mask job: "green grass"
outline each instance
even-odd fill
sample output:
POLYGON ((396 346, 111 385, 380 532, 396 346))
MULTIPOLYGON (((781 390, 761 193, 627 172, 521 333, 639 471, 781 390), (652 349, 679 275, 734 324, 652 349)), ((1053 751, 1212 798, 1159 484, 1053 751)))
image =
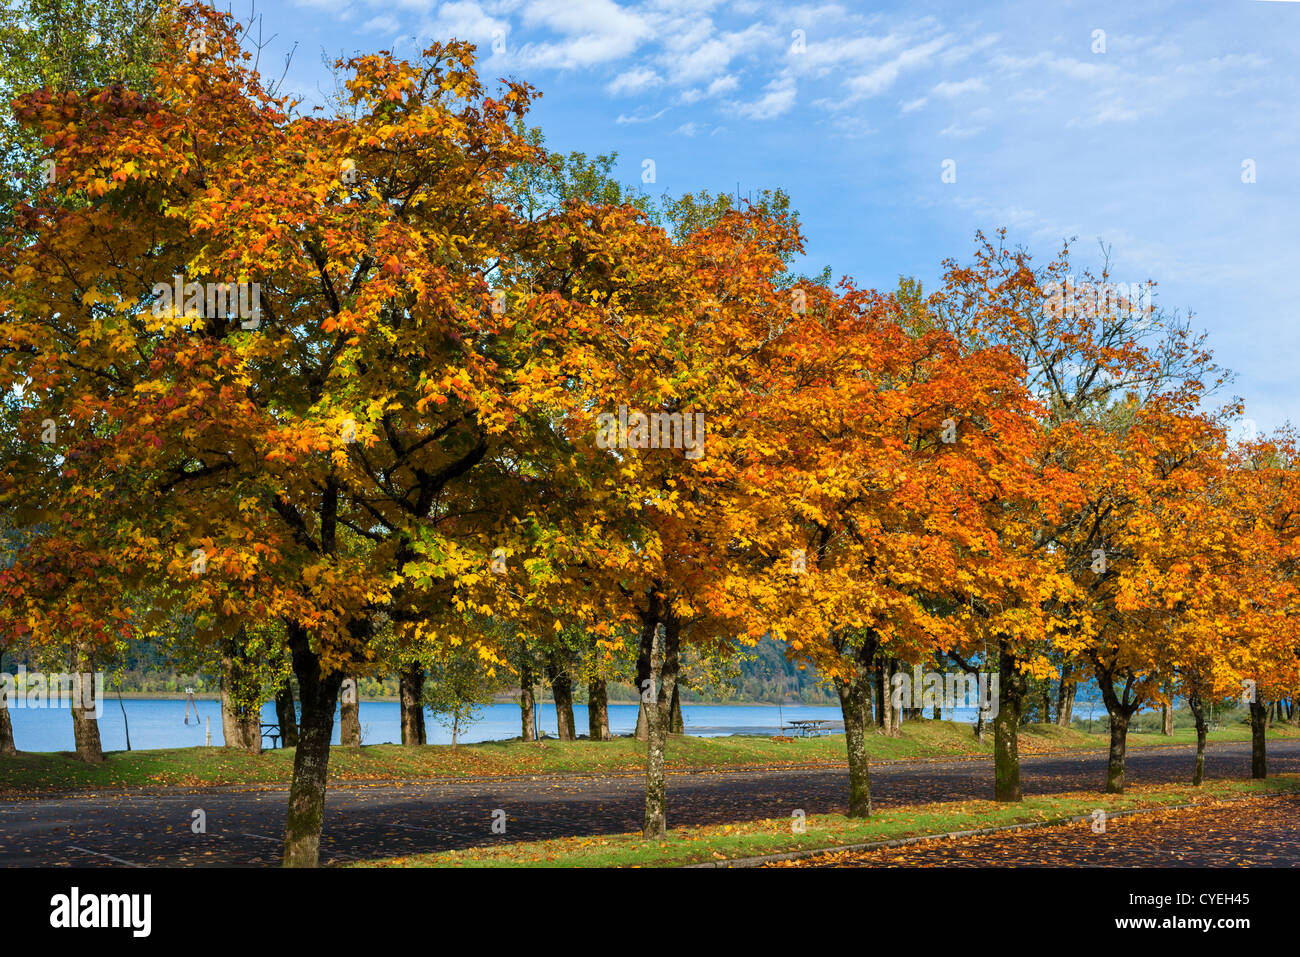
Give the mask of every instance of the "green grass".
POLYGON ((664 842, 646 841, 638 834, 566 838, 357 862, 350 867, 659 867, 711 862, 1033 822, 1060 823, 1102 807, 1106 812, 1205 802, 1248 795, 1300 792, 1300 775, 1290 774, 1258 781, 1210 781, 1198 789, 1185 784, 1133 788, 1121 796, 1077 792, 1030 798, 1018 804, 972 801, 908 806, 878 811, 869 819, 850 819, 841 815, 812 815, 805 818, 806 833, 794 834, 791 818, 673 829, 664 842))
MULTIPOLYGON (((454 750, 446 744, 412 748, 384 744, 353 748, 334 747, 329 763, 332 782, 565 773, 635 773, 644 770, 645 744, 624 737, 610 742, 510 741, 463 745, 454 750)), ((293 749, 281 749, 254 755, 217 748, 188 748, 107 753, 103 765, 90 766, 65 753, 25 753, 15 757, 0 757, 0 793, 92 789, 115 789, 147 786, 288 785, 292 771, 293 749)), ((667 757, 668 767, 675 770, 844 763, 843 735, 785 741, 749 736, 714 738, 671 736, 667 757)), ((902 738, 867 737, 871 761, 973 757, 992 754, 992 733, 982 745, 975 740, 969 726, 924 720, 905 723, 902 738)), ((1107 747, 1106 735, 1032 724, 1021 729, 1020 747, 1022 754, 1107 747)), ((1130 748, 1194 743, 1194 734, 1181 731, 1170 737, 1157 734, 1130 734, 1130 748)), ((1211 735, 1212 742, 1249 740, 1249 729, 1234 727, 1211 735)), ((1273 738, 1300 737, 1300 730, 1285 726, 1272 729, 1273 738)))

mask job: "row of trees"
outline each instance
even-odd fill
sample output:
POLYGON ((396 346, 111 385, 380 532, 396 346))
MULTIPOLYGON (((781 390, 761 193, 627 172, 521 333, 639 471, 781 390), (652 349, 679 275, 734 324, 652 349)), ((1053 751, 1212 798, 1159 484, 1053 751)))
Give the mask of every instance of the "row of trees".
POLYGON ((16 206, 0 251, 0 386, 9 390, 2 503, 21 544, 1 579, 0 636, 66 649, 78 662, 183 615, 199 640, 251 664, 283 659, 295 676, 301 707, 284 863, 317 863, 332 722, 346 677, 397 669, 412 701, 429 662, 456 655, 505 671, 517 649, 581 648, 599 660, 634 659, 647 747, 646 837, 666 833, 664 753, 685 658, 717 665, 769 635, 833 682, 846 723, 851 815, 871 812, 865 740, 878 665, 938 662, 998 672, 995 796, 1020 799, 1017 731, 1031 681, 1097 681, 1111 719, 1108 791, 1123 790, 1127 723, 1142 705, 1184 695, 1199 716, 1206 702, 1250 696, 1261 775, 1265 707, 1300 690, 1293 618, 1297 448, 1290 432, 1234 445, 1225 436, 1238 404, 1211 405, 1225 377, 1188 325, 1119 297, 1074 294, 1110 285, 1110 273, 1073 275, 1068 248, 1045 266, 996 237, 981 237, 973 262, 946 262, 941 287, 928 297, 910 281, 888 294, 790 271, 803 243, 789 205, 774 195, 740 209, 710 197, 653 208, 616 190, 598 164, 555 164, 522 123, 534 91, 515 80, 487 92, 466 43, 435 44, 415 63, 378 53, 341 62, 343 95, 331 111, 304 115, 261 82, 231 18, 197 4, 173 12, 147 84, 38 88, 14 99, 17 123, 38 135, 58 175, 16 206), (228 285, 240 286, 256 311, 238 312, 228 285))

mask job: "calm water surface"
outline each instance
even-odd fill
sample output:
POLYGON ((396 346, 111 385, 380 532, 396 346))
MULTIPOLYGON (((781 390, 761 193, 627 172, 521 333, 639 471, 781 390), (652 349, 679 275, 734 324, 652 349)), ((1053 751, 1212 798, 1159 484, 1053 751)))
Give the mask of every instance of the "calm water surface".
MULTIPOLYGON (((215 701, 198 701, 198 719, 191 706, 186 724, 186 701, 182 699, 123 699, 133 749, 154 749, 204 745, 209 721, 213 745, 223 745, 219 704, 215 701)), ((687 733, 699 736, 722 736, 734 734, 770 735, 779 733, 783 721, 788 734, 790 720, 808 719, 843 720, 838 706, 785 706, 778 710, 776 705, 684 705, 682 710, 687 733)), ((66 710, 10 708, 16 744, 23 751, 66 751, 74 748, 71 716, 66 710)), ((505 703, 483 707, 480 720, 461 730, 459 740, 467 743, 514 738, 521 734, 520 713, 517 704, 505 703)), ((400 743, 399 704, 395 701, 363 702, 359 705, 364 744, 400 743)), ((100 727, 104 750, 125 750, 124 715, 116 698, 106 695, 100 727)), ((638 709, 636 704, 609 704, 610 732, 615 735, 633 733, 638 709)), ((425 713, 430 744, 449 744, 452 733, 425 713)), ((557 734, 555 707, 549 703, 539 706, 543 732, 557 734)), ((586 706, 574 704, 575 722, 579 734, 586 732, 588 718, 586 706)), ((276 722, 273 702, 263 707, 262 722, 276 722)), ((974 721, 972 709, 957 709, 956 720, 974 721)), ((333 742, 339 743, 339 727, 336 715, 333 742)))

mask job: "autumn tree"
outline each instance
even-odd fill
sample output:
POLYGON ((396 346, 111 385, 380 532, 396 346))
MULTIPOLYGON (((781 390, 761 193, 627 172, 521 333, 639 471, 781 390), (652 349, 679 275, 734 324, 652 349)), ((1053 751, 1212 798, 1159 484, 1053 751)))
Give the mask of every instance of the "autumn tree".
MULTIPOLYGON (((925 316, 923 308, 905 295, 883 297, 846 288, 841 296, 816 288, 808 295, 809 320, 791 328, 781 368, 779 436, 765 465, 785 488, 784 542, 769 533, 760 550, 768 567, 756 577, 750 603, 788 642, 791 650, 832 676, 845 720, 850 773, 850 816, 870 814, 866 743, 873 670, 887 662, 925 663, 951 651, 967 655, 994 619, 1008 589, 1024 591, 1026 573, 999 533, 1003 504, 1025 495, 1032 484, 1022 475, 1034 427, 1018 364, 1005 348, 968 348, 925 316)), ((883 676, 878 693, 888 732, 896 726, 891 676, 883 676)))
MULTIPOLYGON (((1073 272, 1069 245, 1052 261, 1038 268, 1026 250, 1008 247, 1004 230, 991 238, 979 236, 976 254, 969 264, 947 261, 944 285, 930 303, 935 316, 962 341, 1004 344, 1024 365, 1026 389, 1041 403, 1040 428, 1045 440, 1035 460, 1040 475, 1057 474, 1046 487, 1062 490, 1051 510, 1043 496, 1009 508, 1007 519, 1023 543, 1022 548, 1056 584, 1036 611, 1028 600, 1017 614, 1040 617, 1028 642, 1010 634, 998 637, 1000 697, 994 756, 998 799, 1019 800, 1020 791, 1016 737, 1027 677, 1050 678, 1056 670, 1051 660, 1088 663, 1122 683, 1112 702, 1118 710, 1140 707, 1131 697, 1140 679, 1123 691, 1132 673, 1116 654, 1113 642, 1102 648, 1094 642, 1103 621, 1117 628, 1122 616, 1105 596, 1113 595, 1115 544, 1110 538, 1128 535, 1141 515, 1131 484, 1143 467, 1180 469, 1179 450, 1206 454, 1212 422, 1192 413, 1193 394, 1207 395, 1224 382, 1224 375, 1186 321, 1168 317, 1154 306, 1151 283, 1116 283, 1107 260, 1098 274, 1073 272), (1165 425, 1175 430, 1169 437, 1157 433, 1165 425), (1123 472, 1122 479, 1107 469, 1113 464, 1123 472), (1143 436, 1150 436, 1158 445, 1145 446, 1143 436)), ((1173 490, 1181 479, 1170 473, 1163 488, 1173 490)), ((1117 738, 1112 766, 1123 759, 1117 738)))
POLYGON ((529 307, 525 288, 504 309, 492 290, 501 260, 532 240, 497 193, 511 168, 536 156, 513 130, 531 95, 517 83, 490 97, 475 76, 467 44, 435 45, 415 64, 380 54, 347 61, 350 116, 298 117, 290 100, 269 94, 237 42, 237 24, 207 7, 191 6, 161 55, 150 96, 119 84, 90 94, 42 90, 18 99, 18 120, 43 134, 65 175, 19 210, 20 229, 35 241, 7 243, 0 266, 0 310, 5 318, 4 384, 31 384, 21 427, 35 437, 44 418, 59 423, 58 446, 19 464, 28 508, 60 520, 58 536, 17 562, 10 580, 35 605, 103 629, 113 613, 89 615, 75 584, 36 580, 43 553, 73 576, 89 562, 111 563, 118 581, 164 577, 183 589, 185 606, 202 617, 198 633, 214 637, 249 619, 279 619, 301 696, 302 720, 290 794, 285 863, 317 863, 331 725, 342 677, 373 666, 375 624, 381 613, 412 640, 435 639, 464 604, 474 576, 490 574, 475 525, 519 489, 518 470, 553 447, 533 438, 552 421, 533 412, 554 380, 556 307, 529 307), (75 210, 53 200, 55 194, 83 199, 75 210))
POLYGON ((0 113, 0 214, 9 220, 21 201, 60 174, 38 129, 19 123, 7 106, 13 98, 42 89, 82 92, 120 83, 145 92, 152 80, 155 55, 175 13, 174 5, 160 0, 12 0, 0 7, 0 95, 6 106, 0 113))

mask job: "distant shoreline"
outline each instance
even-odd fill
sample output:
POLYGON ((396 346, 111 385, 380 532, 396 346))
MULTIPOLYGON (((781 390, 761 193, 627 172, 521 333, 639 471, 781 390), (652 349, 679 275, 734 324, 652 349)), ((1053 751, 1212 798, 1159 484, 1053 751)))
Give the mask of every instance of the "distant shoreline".
MULTIPOLYGON (((183 692, 139 692, 123 691, 120 698, 128 700, 186 701, 187 695, 183 692)), ((748 701, 743 702, 713 701, 705 702, 683 701, 683 707, 778 707, 778 702, 748 701)), ((363 696, 359 697, 361 703, 397 703, 400 699, 396 696, 363 696)), ((802 702, 780 702, 779 707, 827 707, 838 706, 834 701, 821 704, 806 704, 802 702)), ((219 692, 196 692, 193 697, 197 701, 220 702, 219 692)), ((518 704, 517 697, 495 698, 492 704, 518 704)), ((103 695, 106 701, 117 700, 118 692, 111 688, 106 688, 103 695)), ((609 700, 608 705, 636 705, 636 701, 609 700)), ((539 704, 555 704, 552 698, 537 699, 539 704)), ((586 706, 586 702, 575 698, 574 707, 586 706)))

